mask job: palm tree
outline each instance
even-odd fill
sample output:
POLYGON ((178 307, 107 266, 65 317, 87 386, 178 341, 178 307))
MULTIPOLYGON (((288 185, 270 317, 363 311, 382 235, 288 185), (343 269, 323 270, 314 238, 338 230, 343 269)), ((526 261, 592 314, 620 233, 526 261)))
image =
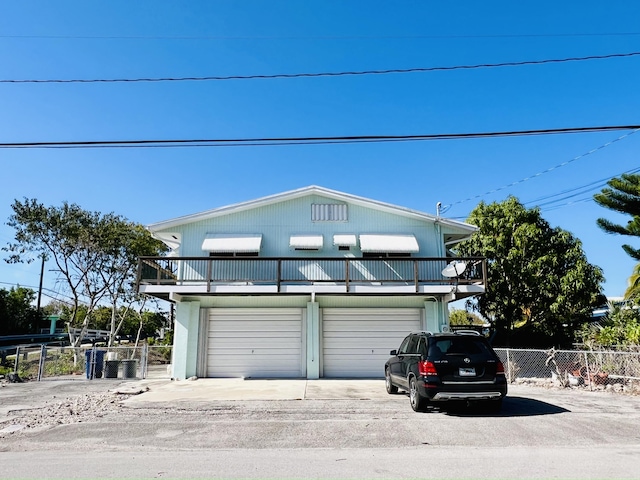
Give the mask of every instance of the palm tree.
POLYGON ((632 275, 628 278, 628 287, 624 294, 624 299, 633 301, 634 303, 640 300, 640 262, 634 268, 632 275))

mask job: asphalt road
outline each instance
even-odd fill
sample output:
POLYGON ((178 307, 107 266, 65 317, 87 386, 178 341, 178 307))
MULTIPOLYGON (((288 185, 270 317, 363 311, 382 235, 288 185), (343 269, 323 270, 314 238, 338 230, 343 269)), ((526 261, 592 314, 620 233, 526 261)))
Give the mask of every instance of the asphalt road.
MULTIPOLYGON (((291 400, 204 399, 198 395, 145 402, 145 395, 153 399, 153 392, 168 387, 161 383, 149 383, 150 392, 133 397, 111 393, 115 385, 95 382, 41 382, 37 384, 11 385, 0 388, 0 478, 10 478, 640 478, 640 398, 609 393, 512 386, 501 413, 493 416, 467 409, 445 410, 435 409, 419 415, 411 410, 406 395, 385 395, 383 381, 349 382, 350 388, 328 381, 304 390, 314 394, 291 400)), ((132 391, 143 382, 125 384, 132 391)))

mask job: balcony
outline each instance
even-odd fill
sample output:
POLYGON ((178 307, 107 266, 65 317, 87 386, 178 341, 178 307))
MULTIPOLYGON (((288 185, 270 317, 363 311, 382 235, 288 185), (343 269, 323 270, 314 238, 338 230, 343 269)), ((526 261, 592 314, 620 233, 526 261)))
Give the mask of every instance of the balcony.
POLYGON ((456 277, 446 276, 442 272, 453 259, 450 258, 266 258, 175 257, 140 257, 138 264, 138 292, 168 300, 173 295, 247 295, 308 294, 312 293, 346 295, 452 295, 455 299, 483 293, 486 287, 486 259, 474 257, 456 258, 458 265, 464 264, 464 271, 456 277))

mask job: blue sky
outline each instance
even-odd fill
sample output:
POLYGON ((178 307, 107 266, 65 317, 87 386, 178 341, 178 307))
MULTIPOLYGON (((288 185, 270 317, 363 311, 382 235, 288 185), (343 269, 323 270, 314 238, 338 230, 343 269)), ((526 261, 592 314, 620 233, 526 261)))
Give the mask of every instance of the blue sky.
MULTIPOLYGON (((0 80, 94 79, 261 75, 418 68, 569 58, 640 51, 640 2, 634 1, 438 2, 416 1, 153 1, 28 1, 3 3, 0 16, 0 80)), ((587 155, 582 155, 632 132, 619 132, 489 139, 334 145, 196 148, 36 149, 0 149, 0 245, 12 240, 13 230, 5 226, 14 198, 36 198, 47 206, 69 201, 92 211, 115 212, 143 225, 314 184, 435 214, 436 202, 451 206, 443 216, 464 220, 479 201, 492 202, 514 195, 531 208, 540 203, 543 218, 580 238, 590 262, 604 268, 606 295, 621 296, 635 263, 619 247, 626 239, 605 234, 594 224, 598 217, 627 221, 589 201, 608 178, 639 167, 640 131, 587 155), (547 204, 546 197, 586 186, 581 195, 547 204)), ((419 73, 283 79, 140 83, 0 83, 0 142, 388 135, 454 133, 638 124, 640 56, 553 64, 419 73)), ((0 287, 38 284, 39 266, 1 264, 0 287)), ((55 290, 53 274, 47 270, 44 283, 55 290)))

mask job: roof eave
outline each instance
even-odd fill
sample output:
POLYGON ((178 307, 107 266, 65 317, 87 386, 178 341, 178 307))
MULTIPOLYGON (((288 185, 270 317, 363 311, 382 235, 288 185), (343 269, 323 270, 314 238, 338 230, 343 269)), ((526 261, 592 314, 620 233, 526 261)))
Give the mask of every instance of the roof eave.
POLYGON ((332 190, 314 185, 306 187, 268 196, 253 200, 238 203, 202 212, 151 224, 147 227, 151 232, 165 230, 186 224, 240 212, 251 209, 269 205, 283 201, 303 197, 311 194, 315 194, 369 208, 374 208, 384 212, 437 223, 472 233, 478 228, 471 225, 453 220, 447 219, 422 212, 391 204, 332 190))

